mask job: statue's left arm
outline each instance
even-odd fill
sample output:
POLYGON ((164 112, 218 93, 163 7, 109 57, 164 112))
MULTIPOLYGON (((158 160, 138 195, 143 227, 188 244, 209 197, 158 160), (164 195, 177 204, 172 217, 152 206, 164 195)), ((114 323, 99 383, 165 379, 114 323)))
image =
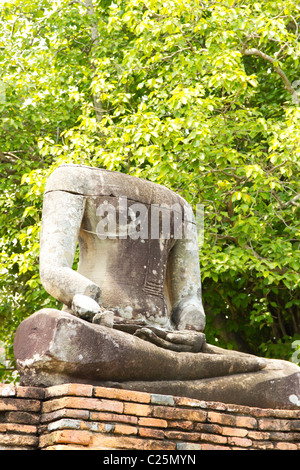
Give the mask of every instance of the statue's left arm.
POLYGON ((171 305, 171 318, 174 323, 177 330, 192 330, 202 332, 205 326, 205 315, 202 303, 201 290, 201 281, 199 259, 198 243, 196 230, 193 230, 190 238, 184 238, 176 240, 175 244, 170 253, 168 263, 168 289, 171 305))

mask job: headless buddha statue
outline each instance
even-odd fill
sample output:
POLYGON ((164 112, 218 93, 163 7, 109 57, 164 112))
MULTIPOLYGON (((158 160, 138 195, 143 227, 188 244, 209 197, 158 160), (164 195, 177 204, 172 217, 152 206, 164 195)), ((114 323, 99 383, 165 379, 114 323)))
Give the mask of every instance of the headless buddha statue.
POLYGON ((64 305, 62 310, 45 308, 33 314, 20 324, 15 336, 14 351, 22 385, 47 386, 70 382, 88 383, 232 403, 264 407, 294 408, 300 395, 300 368, 286 361, 268 360, 235 351, 227 351, 207 344, 205 338, 205 315, 202 304, 197 232, 193 213, 188 203, 177 194, 162 186, 124 174, 80 165, 63 165, 53 172, 47 183, 44 198, 40 247, 40 274, 42 283, 48 293, 64 305), (80 255, 77 272, 72 268, 78 242, 80 255))

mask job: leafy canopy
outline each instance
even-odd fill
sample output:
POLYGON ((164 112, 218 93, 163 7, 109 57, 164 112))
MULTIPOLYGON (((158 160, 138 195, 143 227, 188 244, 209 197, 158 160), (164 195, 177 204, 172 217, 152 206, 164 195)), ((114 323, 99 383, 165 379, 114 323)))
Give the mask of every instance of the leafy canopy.
MULTIPOLYGON (((194 206, 203 203, 205 211, 205 241, 199 252, 207 323, 206 334, 209 342, 266 356, 290 359, 293 353, 292 343, 300 339, 299 288, 300 250, 299 197, 300 113, 298 91, 300 47, 299 43, 300 7, 297 1, 189 0, 87 0, 73 1, 1 0, 0 67, 0 223, 0 304, 1 340, 5 350, 7 368, 14 368, 12 346, 15 329, 24 318, 42 307, 53 307, 57 304, 41 287, 38 270, 39 234, 43 191, 46 179, 52 170, 63 162, 81 163, 127 173, 160 183, 178 192, 194 206)), ((11 380, 11 372, 2 368, 2 380, 11 380)))

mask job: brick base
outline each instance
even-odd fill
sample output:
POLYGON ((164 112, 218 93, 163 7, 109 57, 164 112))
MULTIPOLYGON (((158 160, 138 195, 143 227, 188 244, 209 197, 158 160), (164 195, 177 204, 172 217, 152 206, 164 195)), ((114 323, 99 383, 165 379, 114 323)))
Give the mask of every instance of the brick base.
POLYGON ((138 392, 78 384, 65 384, 44 389, 0 384, 0 450, 123 450, 165 450, 172 451, 265 449, 270 450, 300 450, 300 410, 280 410, 264 409, 195 400, 187 398, 138 392))

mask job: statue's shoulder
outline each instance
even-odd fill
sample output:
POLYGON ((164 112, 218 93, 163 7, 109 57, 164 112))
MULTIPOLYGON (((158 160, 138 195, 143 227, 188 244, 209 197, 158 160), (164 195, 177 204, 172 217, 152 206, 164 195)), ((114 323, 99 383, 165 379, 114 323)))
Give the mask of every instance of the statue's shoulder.
POLYGON ((107 174, 107 170, 105 170, 84 165, 74 164, 62 164, 53 171, 48 179, 45 190, 45 193, 55 191, 63 191, 83 195, 90 195, 98 193, 96 187, 100 185, 96 183, 101 179, 104 179, 104 175, 101 176, 103 172, 107 174))
POLYGON ((126 197, 131 200, 147 204, 174 204, 187 205, 186 201, 179 195, 170 189, 156 183, 147 180, 123 173, 85 165, 71 164, 64 164, 55 169, 51 174, 46 185, 45 193, 56 191, 63 191, 86 196, 91 196, 126 197))

